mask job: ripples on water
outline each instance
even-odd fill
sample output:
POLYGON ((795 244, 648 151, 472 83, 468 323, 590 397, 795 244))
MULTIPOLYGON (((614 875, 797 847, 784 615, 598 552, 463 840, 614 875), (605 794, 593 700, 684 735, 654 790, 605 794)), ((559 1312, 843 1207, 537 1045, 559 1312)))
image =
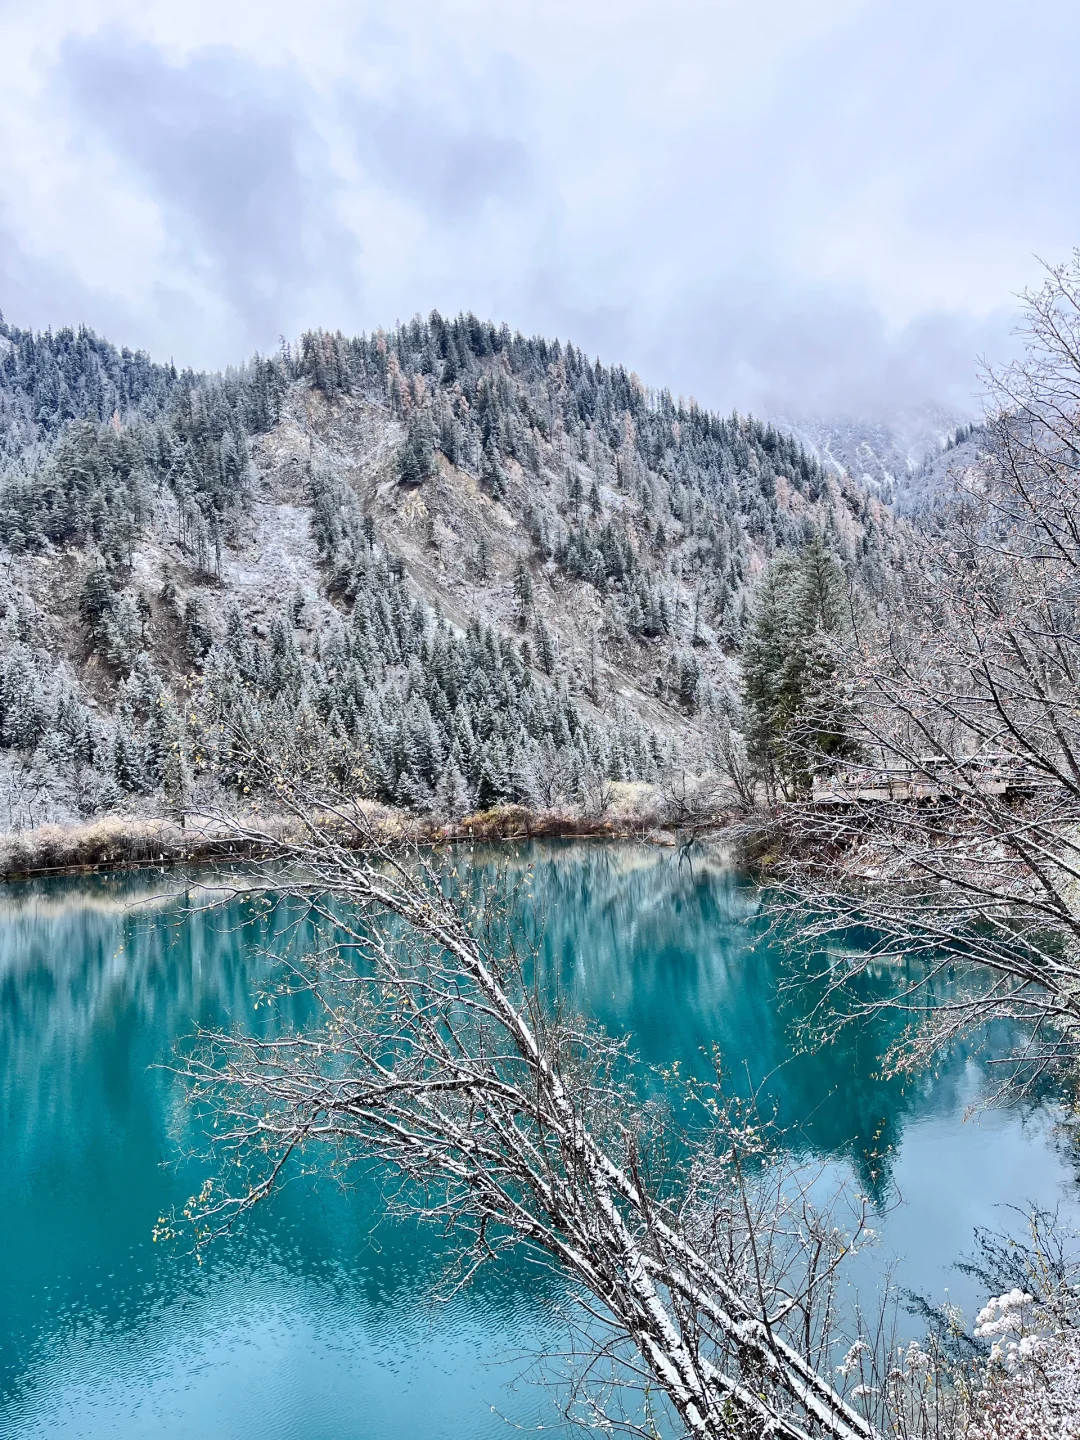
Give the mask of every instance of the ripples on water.
MULTIPOLYGON (((143 874, 8 887, 0 896, 0 1111, 5 1156, 0 1175, 0 1436, 299 1438, 306 1440, 477 1440, 508 1433, 503 1414, 527 1425, 553 1418, 542 1389, 520 1382, 534 1350, 557 1340, 554 1284, 513 1265, 487 1276, 467 1294, 440 1308, 424 1298, 441 1260, 436 1236, 381 1219, 378 1186, 370 1179, 351 1193, 299 1181, 203 1267, 150 1243, 154 1219, 196 1189, 202 1171, 178 1161, 182 1115, 174 1080, 157 1066, 196 1024, 252 1023, 251 992, 269 922, 238 900, 216 913, 186 914, 177 876, 143 874)), ((895 1252, 904 1282, 934 1297, 975 1300, 949 1264, 970 1245, 973 1225, 1002 1223, 998 1204, 1065 1198, 1070 1179, 1044 1113, 997 1112, 964 1122, 964 1108, 984 1086, 986 1056, 957 1051, 930 1078, 884 1083, 873 1076, 888 1036, 879 1024, 818 1052, 793 1054, 789 1033, 798 998, 778 992, 779 958, 764 945, 752 950, 758 894, 718 860, 687 866, 677 855, 641 846, 554 844, 513 854, 512 866, 534 866, 525 909, 532 924, 542 918, 544 979, 614 1030, 631 1032, 644 1061, 692 1066, 716 1043, 732 1071, 762 1082, 797 1148, 851 1170, 887 1209, 882 1246, 859 1278, 867 1284, 895 1252)))

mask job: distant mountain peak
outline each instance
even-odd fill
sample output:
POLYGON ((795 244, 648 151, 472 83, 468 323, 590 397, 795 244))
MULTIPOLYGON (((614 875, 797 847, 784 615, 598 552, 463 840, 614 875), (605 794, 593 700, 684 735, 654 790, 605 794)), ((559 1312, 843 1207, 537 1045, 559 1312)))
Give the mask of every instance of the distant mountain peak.
POLYGON ((801 414, 773 415, 772 423, 794 437, 824 468, 847 477, 903 514, 920 508, 951 489, 951 473, 971 463, 977 452, 981 426, 977 420, 944 406, 929 404, 900 410, 885 418, 869 419, 839 415, 801 414))

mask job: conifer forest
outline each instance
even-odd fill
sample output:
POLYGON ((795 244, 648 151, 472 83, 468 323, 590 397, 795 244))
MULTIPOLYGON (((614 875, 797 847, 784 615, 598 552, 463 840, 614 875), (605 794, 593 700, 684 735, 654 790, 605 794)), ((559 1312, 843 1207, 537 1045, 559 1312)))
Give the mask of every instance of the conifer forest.
POLYGON ((258 788, 250 753, 314 767, 385 806, 449 819, 507 804, 571 812, 602 804, 611 785, 657 786, 721 773, 734 742, 771 787, 793 795, 808 784, 807 762, 784 749, 786 721, 827 678, 831 661, 814 641, 886 606, 907 533, 884 502, 769 423, 711 413, 561 342, 526 337, 466 314, 449 321, 438 314, 354 339, 318 331, 218 375, 183 371, 113 345, 85 329, 40 333, 0 325, 0 812, 9 830, 112 813, 170 814, 258 788))

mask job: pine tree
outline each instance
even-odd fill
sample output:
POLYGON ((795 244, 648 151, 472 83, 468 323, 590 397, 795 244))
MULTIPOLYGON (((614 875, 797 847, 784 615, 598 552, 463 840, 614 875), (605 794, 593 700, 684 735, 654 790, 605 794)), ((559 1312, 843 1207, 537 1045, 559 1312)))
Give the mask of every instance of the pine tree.
POLYGON ((689 652, 680 656, 677 663, 677 692, 680 703, 688 710, 693 711, 697 709, 701 679, 701 669, 696 657, 689 652))
POLYGON ((555 647, 550 630, 542 614, 536 614, 534 629, 537 662, 543 673, 549 676, 553 675, 556 661, 555 647))
POLYGON ((471 803, 468 785, 452 754, 444 769, 435 792, 435 808, 438 815, 457 820, 469 811, 471 803))
POLYGON ((78 597, 78 609, 80 617, 89 630, 95 644, 105 636, 105 621, 115 602, 115 596, 108 573, 103 564, 99 562, 91 565, 81 585, 78 597))
POLYGON ((171 814, 184 826, 191 799, 192 779, 181 737, 178 728, 170 737, 170 742, 164 756, 161 784, 166 804, 171 814))
POLYGON ((0 674, 0 741, 5 747, 28 752, 32 751, 44 734, 47 721, 47 710, 43 688, 30 651, 26 645, 17 643, 5 659, 0 674))
POLYGON ((533 600, 533 580, 527 561, 520 557, 515 568, 513 584, 515 602, 519 627, 525 628, 533 600))
POLYGON ((138 746, 125 721, 119 717, 115 722, 110 750, 110 771, 117 784, 122 790, 134 793, 142 793, 146 788, 146 776, 138 746))
POLYGON ((501 464, 500 457, 493 438, 489 437, 485 443, 481 454, 480 477, 495 500, 503 499, 507 492, 507 476, 501 464))
MULTIPOLYGON (((186 655, 190 662, 198 664, 208 652, 212 643, 212 636, 205 618, 202 607, 197 597, 191 596, 185 602, 182 619, 182 628, 186 655)), ((230 612, 230 616, 236 607, 232 606, 230 612)))
POLYGON ((145 642, 145 613, 133 595, 126 591, 118 597, 105 618, 105 634, 104 649, 109 660, 123 674, 129 673, 143 650, 145 642))
POLYGON ((770 564, 760 584, 743 649, 743 695, 749 756, 770 795, 781 792, 788 798, 808 790, 814 771, 827 761, 851 755, 854 748, 844 729, 838 701, 832 686, 835 670, 834 647, 843 632, 845 583, 838 563, 816 533, 798 555, 783 554, 770 564))
POLYGON ((406 439, 402 449, 399 464, 399 479, 402 484, 416 486, 431 478, 435 471, 435 457, 429 417, 425 410, 415 409, 409 415, 406 439))
POLYGON ((485 742, 482 748, 477 789, 477 800, 481 809, 489 809, 509 801, 513 797, 514 789, 509 758, 503 741, 496 736, 485 742))
POLYGON ((474 554, 473 566, 476 577, 481 583, 486 583, 490 575, 492 554, 492 549, 490 543, 485 535, 481 534, 478 539, 474 554))

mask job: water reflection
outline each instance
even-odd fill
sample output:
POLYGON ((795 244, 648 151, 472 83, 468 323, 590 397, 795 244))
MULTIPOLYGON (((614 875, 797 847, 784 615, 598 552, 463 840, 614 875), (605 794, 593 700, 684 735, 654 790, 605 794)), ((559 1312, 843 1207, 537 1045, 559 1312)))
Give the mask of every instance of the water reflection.
MULTIPOLYGON (((956 1046, 930 1076, 881 1079, 880 1059, 900 1034, 904 1021, 896 1012, 841 1029, 826 1045, 808 1035, 803 1023, 822 996, 820 956, 781 950, 767 941, 760 888, 728 865, 724 852, 705 849, 693 859, 644 847, 565 842, 530 851, 529 912, 541 932, 544 989, 560 989, 574 1006, 596 1016, 611 1032, 628 1034, 645 1065, 665 1066, 678 1059, 685 1070, 708 1075, 715 1047, 736 1089, 754 1090, 796 1147, 818 1155, 848 1156, 868 1193, 881 1203, 888 1199, 891 1169, 909 1117, 956 1116, 982 1087, 992 1056, 1004 1053, 1013 1037, 1003 1031, 967 1046, 956 1046)), ((879 973, 860 980, 864 999, 896 982, 894 976, 879 973)), ((493 877, 513 866, 480 850, 476 858, 493 877)))
MULTIPOLYGON (((5 1161, 0 1177, 4 1253, 0 1269, 0 1434, 375 1437, 479 1437, 506 1432, 491 1403, 525 1423, 548 1415, 540 1394, 509 1389, 525 1351, 553 1325, 536 1277, 507 1265, 449 1308, 431 1310, 422 1298, 440 1263, 440 1238, 384 1219, 376 1175, 350 1192, 299 1181, 202 1268, 150 1243, 155 1218, 195 1189, 203 1169, 182 1158, 187 1117, 164 1061, 195 1025, 265 1024, 252 1010, 252 990, 264 973, 263 947, 281 941, 290 917, 238 898, 214 912, 187 909, 200 897, 179 874, 96 878, 8 887, 0 899, 0 1107, 5 1161)), ((459 857, 466 866, 532 876, 520 903, 525 924, 543 925, 540 962, 545 984, 617 1032, 628 1031, 645 1063, 696 1065, 718 1044, 732 1073, 759 1085, 807 1153, 847 1157, 874 1195, 903 1192, 909 1202, 886 1221, 886 1240, 906 1255, 911 1281, 938 1294, 973 1222, 995 1222, 995 1201, 1054 1198, 1067 1177, 1041 1120, 1013 1113, 965 1126, 961 1113, 982 1084, 986 1055, 953 1053, 934 1076, 905 1084, 874 1077, 890 1034, 885 1022, 849 1031, 827 1048, 793 1053, 789 1032, 808 996, 780 990, 781 959, 759 939, 757 892, 715 856, 683 865, 676 854, 639 846, 557 844, 459 857)))

